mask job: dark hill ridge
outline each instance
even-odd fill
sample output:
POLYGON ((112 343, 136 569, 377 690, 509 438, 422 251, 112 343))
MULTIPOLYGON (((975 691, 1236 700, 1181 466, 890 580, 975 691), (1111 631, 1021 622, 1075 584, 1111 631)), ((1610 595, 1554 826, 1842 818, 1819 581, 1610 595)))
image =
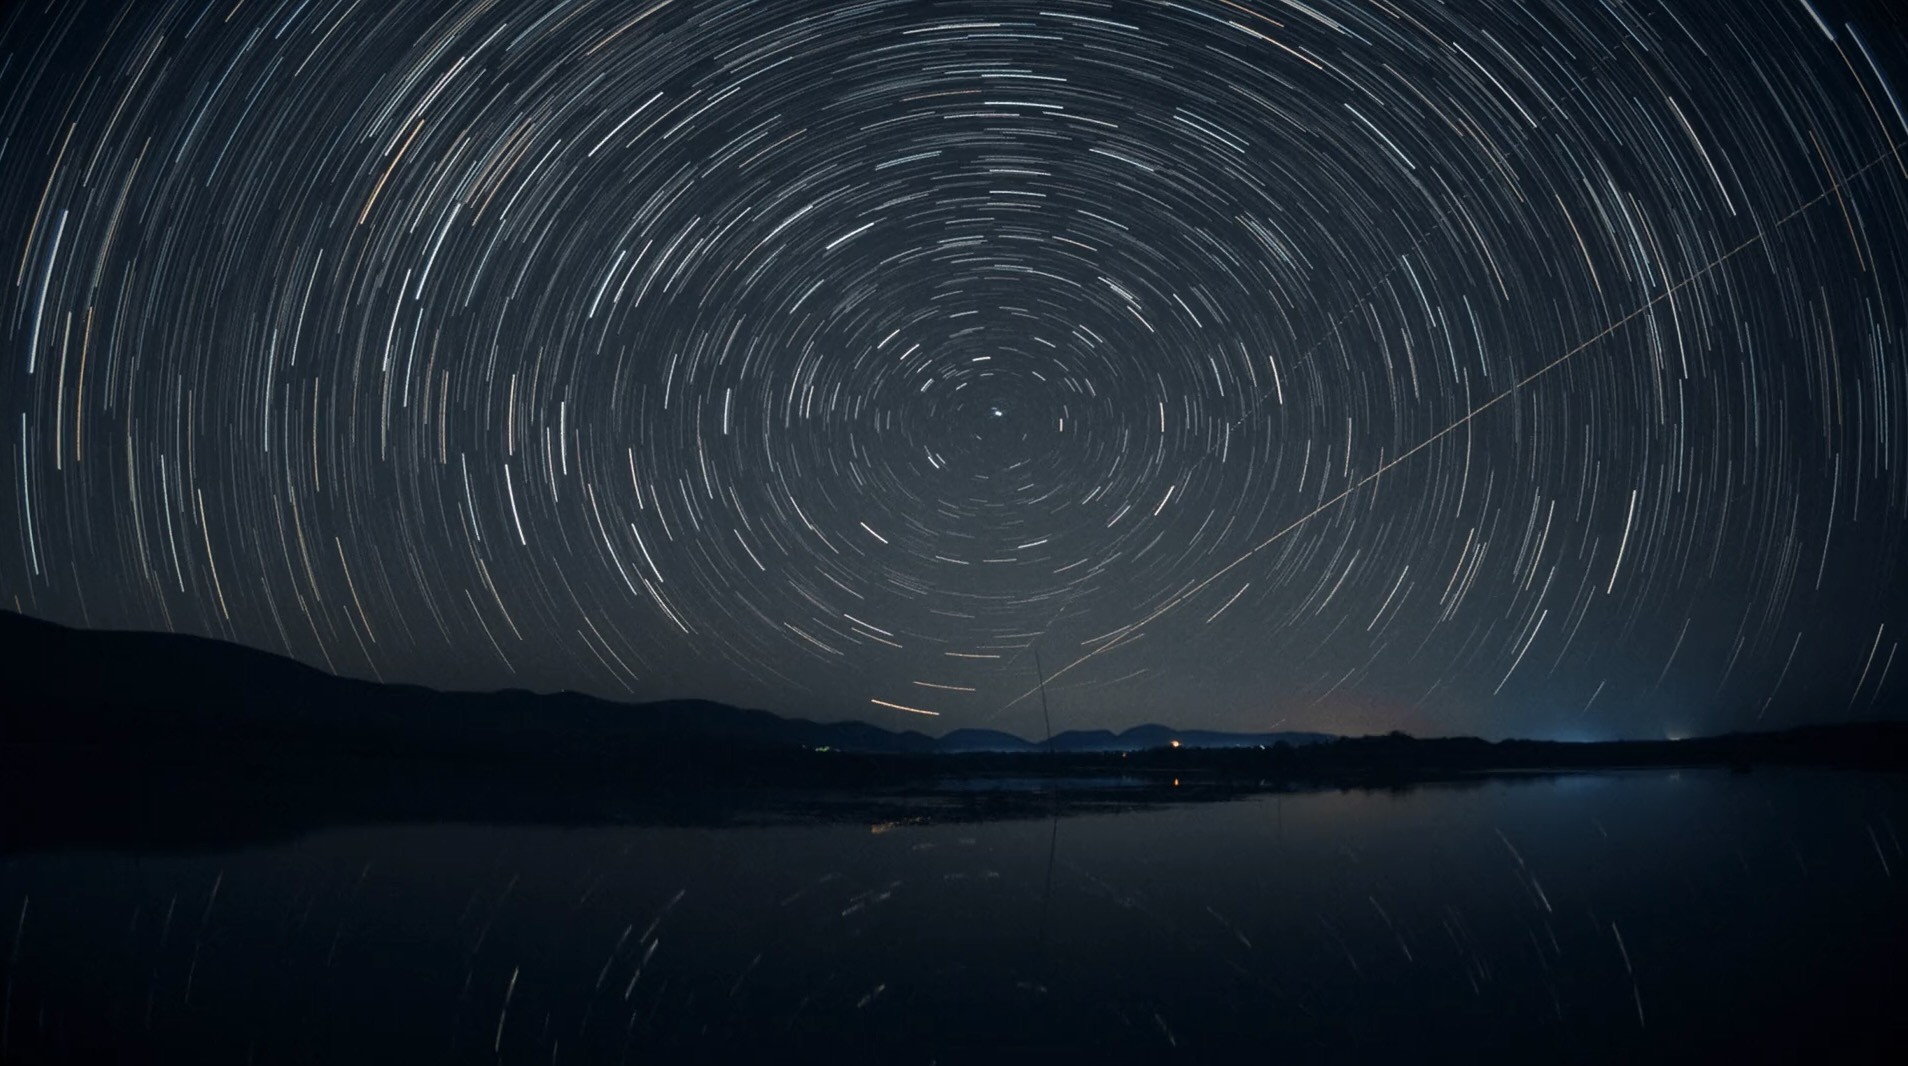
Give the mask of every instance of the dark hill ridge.
MULTIPOLYGON (((280 656, 225 642, 177 634, 79 630, 9 612, 0 612, 0 644, 8 666, 0 681, 0 742, 156 747, 302 746, 380 755, 622 758, 668 750, 678 760, 689 755, 722 759, 752 752, 817 749, 898 755, 1037 752, 1047 746, 996 730, 961 728, 938 740, 915 731, 895 732, 862 722, 821 723, 700 700, 623 704, 571 692, 543 695, 522 691, 460 693, 342 678, 280 656)), ((1318 733, 1234 734, 1146 725, 1115 734, 1105 731, 1066 732, 1053 737, 1052 751, 1073 753, 1135 751, 1171 745, 1237 748, 1308 744, 1333 739, 1318 733)))
POLYGON ((1908 768, 1908 725, 1889 722, 1806 727, 1782 733, 1741 734, 1677 741, 1562 742, 1390 736, 1339 738, 1313 733, 1232 734, 1145 725, 1117 733, 1101 730, 1061 733, 1048 745, 989 729, 960 729, 938 739, 857 722, 820 723, 693 699, 626 705, 574 693, 459 693, 341 678, 272 654, 210 639, 169 634, 79 630, 0 611, 0 764, 17 765, 37 751, 84 749, 131 766, 161 760, 257 768, 298 760, 376 759, 391 764, 428 761, 563 775, 586 768, 653 783, 726 782, 842 785, 990 773, 1091 776, 1111 772, 1203 776, 1215 781, 1410 782, 1510 770, 1579 770, 1650 766, 1789 764, 1908 768))
POLYGON ((1908 725, 1883 721, 1677 741, 1560 742, 1388 736, 1332 738, 1314 734, 1224 734, 1153 727, 1059 734, 1052 747, 986 728, 957 730, 940 739, 852 722, 823 724, 699 701, 623 705, 578 694, 453 693, 340 678, 271 654, 202 638, 162 634, 82 631, 0 611, 0 856, 19 849, 77 846, 223 847, 280 839, 326 826, 450 821, 507 824, 726 824, 766 819, 1018 818, 1230 799, 1269 791, 1477 784, 1493 774, 1593 772, 1617 768, 1807 766, 1908 771, 1908 725))

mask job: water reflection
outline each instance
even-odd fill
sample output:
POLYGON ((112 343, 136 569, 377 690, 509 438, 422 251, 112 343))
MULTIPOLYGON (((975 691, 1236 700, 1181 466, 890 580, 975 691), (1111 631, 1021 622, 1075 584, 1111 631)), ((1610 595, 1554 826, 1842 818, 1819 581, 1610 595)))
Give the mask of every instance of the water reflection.
POLYGON ((943 1062, 1124 1056, 1246 1061, 1431 1061, 1789 1060, 1894 1058, 1907 1036, 1896 996, 1908 971, 1902 779, 1861 773, 1682 773, 1494 780, 1470 787, 1300 793, 1057 817, 1019 800, 1003 820, 978 820, 970 807, 860 811, 853 823, 778 816, 740 825, 497 826, 444 824, 334 829, 267 846, 179 855, 99 850, 16 853, 0 869, 6 967, 4 1057, 286 1062, 779 1060, 835 1053, 850 1061, 943 1062))

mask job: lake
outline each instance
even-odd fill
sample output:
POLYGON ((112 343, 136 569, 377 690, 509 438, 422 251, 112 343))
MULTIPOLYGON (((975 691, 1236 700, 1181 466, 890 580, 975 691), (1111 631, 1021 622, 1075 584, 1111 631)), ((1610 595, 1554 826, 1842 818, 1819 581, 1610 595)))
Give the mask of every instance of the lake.
POLYGON ((0 957, 6 982, 0 1061, 352 1062, 1011 1061, 1363 1062, 1908 1061, 1908 959, 1908 780, 1901 775, 1815 771, 1644 772, 1498 778, 1401 790, 1293 792, 1137 809, 979 820, 898 804, 892 816, 818 819, 782 813, 724 826, 350 825, 233 848, 52 847, 0 856, 0 957))

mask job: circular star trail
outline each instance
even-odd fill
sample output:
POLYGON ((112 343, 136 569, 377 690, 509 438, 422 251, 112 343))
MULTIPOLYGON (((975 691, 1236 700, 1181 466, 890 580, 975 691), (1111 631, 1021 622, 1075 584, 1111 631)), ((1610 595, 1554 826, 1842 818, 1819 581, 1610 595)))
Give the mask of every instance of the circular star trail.
POLYGON ((1900 708, 1908 618, 1900 551, 1908 472, 1908 27, 1888 3, 1441 3, 1335 0, 407 3, 142 1, 10 6, 0 30, 0 237, 6 279, 0 406, 10 444, 0 582, 8 607, 81 625, 175 629, 241 640, 342 672, 451 687, 569 688, 618 697, 700 695, 824 717, 1037 731, 1035 655, 1048 671, 1056 727, 1185 724, 1601 737, 1881 714, 1900 708))

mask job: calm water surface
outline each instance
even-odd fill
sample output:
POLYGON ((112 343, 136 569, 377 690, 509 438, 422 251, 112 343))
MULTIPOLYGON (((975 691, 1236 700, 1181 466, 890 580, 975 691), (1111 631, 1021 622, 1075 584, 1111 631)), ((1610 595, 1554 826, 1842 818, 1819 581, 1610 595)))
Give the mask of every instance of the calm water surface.
POLYGON ((1908 780, 1864 773, 1646 773, 1523 779, 1388 792, 1312 792, 1123 813, 991 822, 788 824, 740 828, 412 826, 337 829, 246 850, 184 854, 53 851, 0 857, 0 953, 6 984, 0 1061, 354 1062, 1003 1061, 1505 1062, 1908 1061, 1908 780))

